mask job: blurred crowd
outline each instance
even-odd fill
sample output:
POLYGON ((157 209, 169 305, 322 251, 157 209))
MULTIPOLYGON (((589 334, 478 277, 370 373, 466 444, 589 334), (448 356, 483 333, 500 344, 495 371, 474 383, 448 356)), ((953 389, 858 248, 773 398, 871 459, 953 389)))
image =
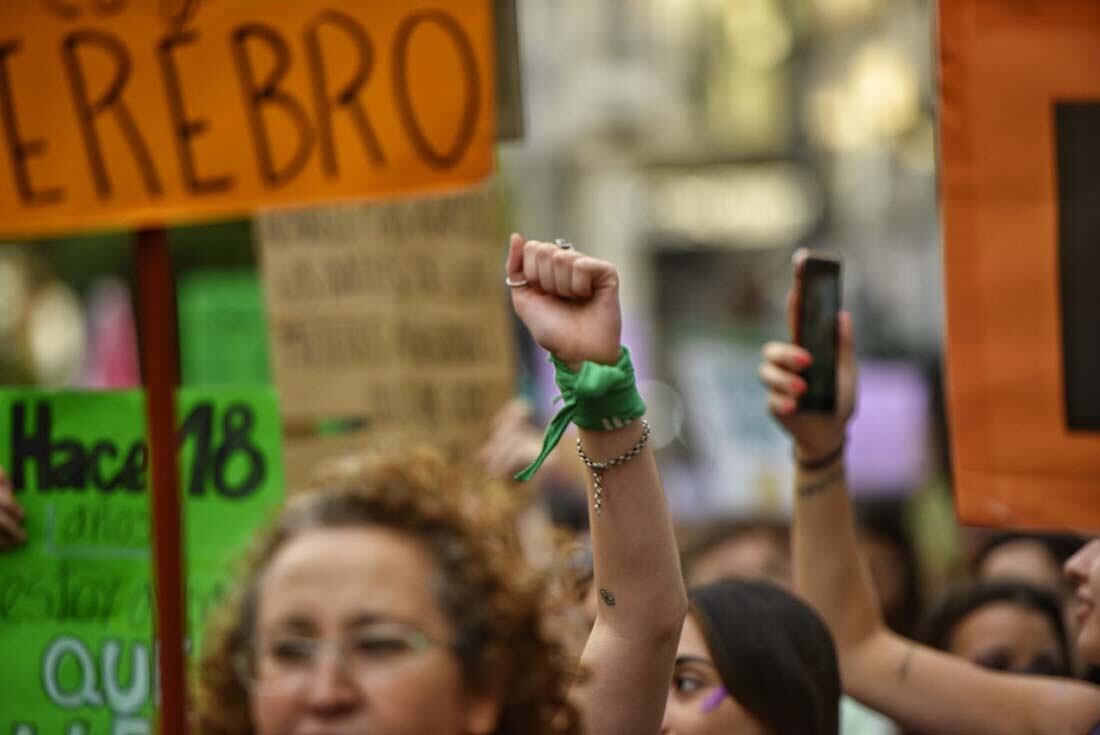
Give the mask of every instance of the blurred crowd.
MULTIPOLYGON (((528 1, 520 14, 528 129, 524 146, 501 146, 500 177, 511 219, 541 232, 568 233, 578 244, 511 238, 504 274, 521 346, 521 395, 499 409, 480 450, 456 458, 431 446, 355 453, 320 463, 255 543, 194 658, 187 707, 198 735, 938 735, 1096 735, 1100 725, 1100 541, 1072 533, 963 528, 953 518, 939 367, 942 345, 929 0, 528 1), (787 339, 789 253, 806 244, 843 254, 849 267, 839 331, 837 410, 819 415, 798 410, 812 356, 787 339)), ((124 237, 82 248, 9 248, 0 258, 0 383, 90 388, 135 387, 140 380, 124 237)), ((252 230, 239 224, 176 234, 196 265, 237 270, 181 279, 180 320, 183 383, 271 382, 252 230)), ((8 479, 0 474, 0 552, 27 545, 26 514, 8 479)))
MULTIPOLYGON (((754 517, 676 529, 665 498, 628 348, 623 348, 618 270, 562 241, 547 244, 512 235, 506 271, 515 313, 535 341, 553 357, 562 406, 545 434, 518 400, 502 408, 479 455, 451 465, 430 450, 350 455, 318 467, 310 490, 300 491, 256 544, 220 613, 212 621, 195 668, 192 714, 195 731, 207 735, 338 733, 680 733, 788 734, 989 732, 1090 733, 1100 722, 1100 695, 1091 664, 1100 663, 1100 614, 1093 605, 1100 586, 1100 543, 1075 536, 1028 533, 969 533, 967 566, 946 590, 929 587, 908 529, 904 502, 850 502, 845 470, 845 436, 854 408, 857 381, 851 318, 838 316, 837 404, 832 412, 806 412, 797 405, 807 383, 799 374, 814 358, 795 343, 771 342, 762 348, 760 403, 793 440, 794 522, 754 517), (522 493, 511 486, 513 476, 535 478, 522 493)), ((0 545, 8 550, 26 543, 25 515, 6 477, 0 477, 0 545)))

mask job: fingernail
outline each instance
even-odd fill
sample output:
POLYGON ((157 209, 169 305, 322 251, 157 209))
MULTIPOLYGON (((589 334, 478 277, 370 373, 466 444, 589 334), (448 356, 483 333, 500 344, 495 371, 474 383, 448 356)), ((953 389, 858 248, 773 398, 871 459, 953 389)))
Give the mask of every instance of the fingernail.
POLYGON ((808 389, 808 385, 805 380, 800 378, 796 378, 794 384, 795 389, 799 393, 804 393, 808 389))
POLYGON ((803 353, 798 356, 797 362, 804 367, 809 367, 812 363, 812 356, 807 353, 803 353))

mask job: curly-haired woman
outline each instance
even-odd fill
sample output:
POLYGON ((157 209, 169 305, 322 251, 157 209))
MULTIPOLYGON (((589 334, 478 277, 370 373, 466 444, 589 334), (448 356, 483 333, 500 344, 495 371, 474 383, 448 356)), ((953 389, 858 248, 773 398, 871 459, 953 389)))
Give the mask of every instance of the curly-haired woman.
POLYGON ((591 513, 595 583, 600 592, 599 613, 580 660, 584 676, 573 681, 561 647, 543 632, 544 601, 537 582, 493 529, 462 511, 469 480, 417 455, 394 461, 371 461, 290 506, 275 529, 264 540, 224 621, 208 636, 208 652, 199 668, 198 731, 211 735, 366 735, 375 733, 421 735, 547 735, 551 733, 657 733, 687 604, 668 514, 626 352, 621 349, 617 273, 610 264, 585 256, 568 245, 532 242, 513 235, 507 269, 515 310, 537 342, 555 356, 566 406, 555 425, 561 430, 571 418, 579 427, 579 445, 593 470, 591 513))

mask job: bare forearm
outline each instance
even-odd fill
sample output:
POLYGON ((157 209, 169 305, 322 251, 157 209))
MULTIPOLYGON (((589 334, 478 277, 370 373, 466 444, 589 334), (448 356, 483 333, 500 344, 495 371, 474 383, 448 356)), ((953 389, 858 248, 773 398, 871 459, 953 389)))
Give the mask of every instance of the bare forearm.
MULTIPOLYGON (((572 694, 579 703, 589 732, 602 733, 658 733, 672 670, 678 637, 687 607, 670 519, 651 448, 638 442, 644 437, 644 421, 635 421, 612 431, 579 430, 581 446, 593 462, 602 464, 623 456, 621 464, 601 468, 600 513, 590 509, 595 579, 599 597, 597 619, 582 656, 584 674, 572 694)), ((645 409, 634 388, 629 354, 621 349, 621 310, 618 300, 618 272, 608 263, 580 254, 562 240, 554 244, 525 240, 518 234, 511 237, 506 270, 515 310, 539 345, 554 355, 568 418, 580 427, 598 428, 638 417, 645 409), (606 367, 589 369, 585 362, 606 367)), ((559 435, 565 415, 559 414, 551 428, 559 435)), ((589 504, 595 505, 595 484, 589 478, 589 504)), ((521 475, 529 476, 541 459, 521 475)))
POLYGON ((800 470, 796 472, 796 497, 793 545, 797 589, 824 617, 835 637, 842 656, 883 627, 880 605, 858 544, 842 460, 827 468, 811 472, 800 470))
POLYGON ((991 735, 1050 735, 1083 732, 1100 718, 1100 698, 1094 690, 1040 677, 1013 677, 986 671, 965 661, 919 645, 886 630, 872 582, 859 549, 842 465, 816 472, 797 473, 794 545, 797 588, 825 618, 837 641, 845 692, 916 731, 960 735, 982 731, 991 735))
MULTIPOLYGON (((589 472, 589 512, 593 550, 595 583, 598 591, 598 615, 618 636, 635 639, 677 638, 687 607, 676 543, 665 497, 652 451, 647 443, 636 457, 622 465, 603 471, 601 511, 597 514, 594 508, 594 482, 589 472)), ((624 428, 612 431, 579 431, 580 441, 585 452, 595 461, 605 461, 629 451, 642 436, 643 424, 640 420, 624 428)))
MULTIPOLYGON (((658 733, 687 603, 672 526, 652 450, 647 445, 627 463, 602 472, 602 500, 599 514, 594 509, 594 482, 589 477, 589 504, 597 601, 597 619, 582 656, 582 669, 588 674, 574 695, 583 715, 587 731, 614 733, 658 733)), ((641 421, 611 432, 580 431, 580 443, 589 457, 600 463, 630 451, 643 435, 641 421)))

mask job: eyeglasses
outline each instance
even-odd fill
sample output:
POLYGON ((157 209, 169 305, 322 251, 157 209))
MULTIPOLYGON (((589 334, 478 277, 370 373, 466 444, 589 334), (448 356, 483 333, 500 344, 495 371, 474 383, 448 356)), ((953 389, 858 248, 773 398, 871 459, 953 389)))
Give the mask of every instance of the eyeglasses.
POLYGON ((326 656, 333 656, 345 674, 360 686, 393 674, 431 647, 440 646, 450 649, 449 644, 431 638, 416 629, 400 626, 386 625, 362 629, 339 640, 328 640, 288 633, 260 637, 252 649, 241 653, 234 662, 240 680, 247 689, 262 688, 295 689, 306 685, 314 678, 326 656))

